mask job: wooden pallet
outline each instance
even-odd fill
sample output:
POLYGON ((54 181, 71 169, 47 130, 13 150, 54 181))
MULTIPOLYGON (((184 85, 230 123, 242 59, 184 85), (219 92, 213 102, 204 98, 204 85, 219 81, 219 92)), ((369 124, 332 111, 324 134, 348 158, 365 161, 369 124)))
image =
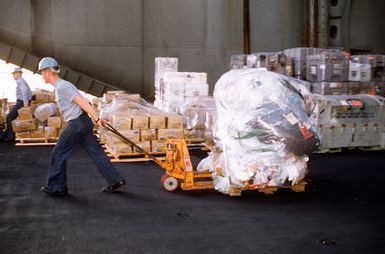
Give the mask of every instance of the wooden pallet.
POLYGON ((312 152, 315 153, 334 153, 341 152, 342 150, 342 148, 322 148, 320 149, 312 152))
POLYGON ((205 139, 201 138, 197 139, 185 139, 187 147, 190 149, 197 148, 203 148, 204 146, 205 139))
POLYGON ((58 138, 17 138, 16 141, 16 146, 49 146, 56 145, 56 140, 57 142, 58 138))
POLYGON ((256 190, 263 193, 267 195, 271 195, 279 189, 290 189, 295 192, 303 192, 305 191, 305 187, 307 183, 306 181, 302 181, 297 184, 293 185, 273 186, 269 186, 261 188, 254 188, 250 187, 248 188, 244 188, 233 186, 230 187, 229 191, 229 195, 232 196, 241 196, 241 192, 245 190, 256 190))
POLYGON ((385 150, 385 147, 377 146, 364 146, 360 147, 356 147, 360 150, 365 151, 374 151, 385 150))
MULTIPOLYGON (((107 156, 110 158, 111 162, 140 162, 151 161, 153 160, 146 155, 147 154, 139 153, 121 153, 115 154, 117 153, 112 153, 109 149, 105 147, 105 151, 107 156)), ((159 160, 165 160, 165 153, 163 152, 150 152, 150 154, 157 158, 159 160)))

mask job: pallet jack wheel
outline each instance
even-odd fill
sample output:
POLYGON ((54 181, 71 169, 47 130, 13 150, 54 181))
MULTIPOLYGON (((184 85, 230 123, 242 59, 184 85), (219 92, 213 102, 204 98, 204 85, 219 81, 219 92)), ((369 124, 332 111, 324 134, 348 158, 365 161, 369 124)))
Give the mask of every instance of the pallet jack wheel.
POLYGON ((161 182, 162 186, 165 190, 170 192, 174 191, 178 188, 179 184, 177 179, 173 177, 166 174, 163 174, 161 178, 161 182))

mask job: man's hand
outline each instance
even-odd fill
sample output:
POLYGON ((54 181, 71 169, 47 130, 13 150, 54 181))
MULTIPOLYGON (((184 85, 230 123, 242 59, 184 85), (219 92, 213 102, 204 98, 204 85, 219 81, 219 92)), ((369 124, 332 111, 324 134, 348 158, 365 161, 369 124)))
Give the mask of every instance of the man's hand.
POLYGON ((99 120, 97 122, 98 126, 104 128, 106 124, 107 121, 105 119, 99 118, 99 120))

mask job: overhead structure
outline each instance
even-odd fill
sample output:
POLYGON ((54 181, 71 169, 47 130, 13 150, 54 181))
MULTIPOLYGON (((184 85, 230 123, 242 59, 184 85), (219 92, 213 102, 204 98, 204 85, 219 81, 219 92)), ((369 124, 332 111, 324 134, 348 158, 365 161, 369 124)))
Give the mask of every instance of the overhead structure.
MULTIPOLYGON (((60 77, 71 82, 79 89, 85 92, 99 97, 103 95, 106 91, 111 90, 119 90, 117 88, 105 83, 73 70, 65 66, 60 65, 61 70, 59 74, 60 77)), ((13 46, 0 42, 0 59, 2 59, 7 63, 11 63, 34 72, 37 72, 38 64, 40 57, 37 56, 13 46)))

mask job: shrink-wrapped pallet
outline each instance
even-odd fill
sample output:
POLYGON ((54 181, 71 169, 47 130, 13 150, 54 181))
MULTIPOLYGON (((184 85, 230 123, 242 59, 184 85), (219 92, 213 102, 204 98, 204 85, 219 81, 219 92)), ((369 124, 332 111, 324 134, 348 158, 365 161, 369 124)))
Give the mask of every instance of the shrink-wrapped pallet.
POLYGON ((242 69, 228 71, 219 79, 215 86, 214 97, 217 109, 217 115, 215 125, 215 137, 217 141, 217 145, 206 159, 201 161, 198 170, 207 170, 212 171, 215 189, 228 194, 231 187, 247 188, 251 186, 255 188, 270 186, 278 186, 286 184, 296 184, 306 176, 308 154, 318 146, 319 140, 319 133, 309 117, 314 106, 310 92, 300 81, 262 69, 242 69))

